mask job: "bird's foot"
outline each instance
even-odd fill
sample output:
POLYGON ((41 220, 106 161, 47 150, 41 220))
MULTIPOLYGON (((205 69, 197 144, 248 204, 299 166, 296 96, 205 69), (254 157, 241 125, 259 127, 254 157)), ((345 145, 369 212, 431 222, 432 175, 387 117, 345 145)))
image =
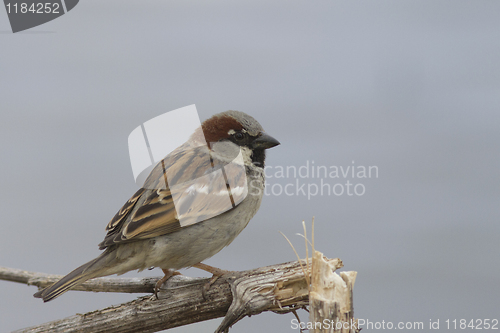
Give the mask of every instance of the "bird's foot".
POLYGON ((192 266, 206 271, 212 274, 212 276, 210 280, 204 285, 202 289, 202 293, 203 299, 206 299, 206 294, 210 288, 216 281, 219 277, 225 274, 230 273, 232 272, 230 271, 224 270, 211 266, 201 263, 199 263, 192 266))
POLYGON ((175 275, 183 275, 179 272, 171 269, 162 269, 162 270, 165 275, 160 279, 157 282, 154 289, 154 294, 156 297, 157 300, 158 298, 158 292, 163 284, 171 277, 175 275))

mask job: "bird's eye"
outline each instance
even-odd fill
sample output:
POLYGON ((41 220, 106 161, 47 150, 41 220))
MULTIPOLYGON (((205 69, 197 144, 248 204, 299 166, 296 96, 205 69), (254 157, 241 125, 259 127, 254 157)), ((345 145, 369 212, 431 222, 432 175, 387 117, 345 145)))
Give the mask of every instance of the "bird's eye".
POLYGON ((238 140, 242 140, 244 138, 244 134, 240 132, 236 132, 234 135, 235 139, 238 140))

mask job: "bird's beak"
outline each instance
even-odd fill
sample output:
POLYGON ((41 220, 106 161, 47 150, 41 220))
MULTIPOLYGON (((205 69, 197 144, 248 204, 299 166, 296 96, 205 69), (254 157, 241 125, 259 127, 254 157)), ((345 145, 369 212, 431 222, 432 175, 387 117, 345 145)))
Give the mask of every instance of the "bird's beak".
POLYGON ((280 142, 271 136, 265 133, 261 132, 261 133, 252 143, 252 148, 257 149, 266 149, 274 147, 280 144, 280 142))

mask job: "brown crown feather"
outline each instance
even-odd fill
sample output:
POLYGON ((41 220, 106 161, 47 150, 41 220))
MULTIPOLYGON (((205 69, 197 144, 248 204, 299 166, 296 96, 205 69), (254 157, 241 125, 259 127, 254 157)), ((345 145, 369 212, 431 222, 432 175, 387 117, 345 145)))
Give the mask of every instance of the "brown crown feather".
POLYGON ((229 116, 225 115, 220 116, 216 115, 204 121, 202 125, 202 129, 207 143, 212 142, 216 142, 222 139, 226 139, 230 136, 228 133, 231 129, 237 131, 242 130, 243 126, 235 119, 229 116))

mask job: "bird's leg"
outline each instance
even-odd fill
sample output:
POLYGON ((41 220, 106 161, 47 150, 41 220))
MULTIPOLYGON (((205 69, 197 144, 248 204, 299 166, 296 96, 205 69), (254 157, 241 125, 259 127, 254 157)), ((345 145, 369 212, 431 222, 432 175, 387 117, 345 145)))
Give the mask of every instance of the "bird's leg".
POLYGON ((162 278, 158 280, 155 286, 154 293, 157 299, 158 299, 158 292, 163 284, 164 283, 171 277, 175 275, 181 275, 181 273, 177 271, 170 269, 162 269, 163 273, 166 274, 162 278))
POLYGON ((230 271, 224 270, 204 264, 200 262, 200 263, 196 264, 192 266, 206 271, 212 274, 212 278, 205 284, 202 290, 202 295, 205 300, 206 298, 206 293, 216 280, 221 276, 227 273, 230 273, 230 271))

